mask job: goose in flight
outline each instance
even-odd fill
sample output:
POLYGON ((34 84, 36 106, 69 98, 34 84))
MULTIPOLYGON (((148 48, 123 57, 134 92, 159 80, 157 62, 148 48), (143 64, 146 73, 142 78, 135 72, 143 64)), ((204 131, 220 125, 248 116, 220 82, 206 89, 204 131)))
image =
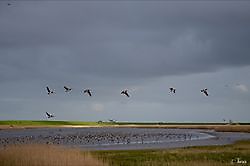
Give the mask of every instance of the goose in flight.
POLYGON ((55 117, 55 116, 47 112, 46 111, 47 118, 50 118, 55 117))
POLYGON ((120 93, 126 95, 128 97, 130 97, 129 93, 128 95, 128 90, 124 90, 120 93))
POLYGON ((207 97, 208 95, 207 89, 203 89, 202 88, 201 93, 204 93, 207 97))
POLYGON ((53 90, 51 90, 48 86, 46 87, 48 94, 49 95, 55 93, 53 90))
POLYGON ((64 86, 65 92, 70 92, 72 89, 66 86, 64 86))
POLYGON ((176 89, 172 87, 169 88, 170 90, 169 94, 170 93, 176 93, 176 89))
POLYGON ((90 89, 86 89, 82 92, 84 93, 88 93, 89 97, 90 96, 91 98, 92 94, 90 89))

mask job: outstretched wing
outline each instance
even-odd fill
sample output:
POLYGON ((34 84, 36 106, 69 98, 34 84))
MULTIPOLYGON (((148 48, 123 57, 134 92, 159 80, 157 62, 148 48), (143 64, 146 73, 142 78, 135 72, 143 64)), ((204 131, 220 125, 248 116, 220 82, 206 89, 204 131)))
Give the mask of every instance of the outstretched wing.
POLYGON ((89 96, 93 96, 92 95, 90 91, 89 89, 87 92, 89 95, 89 96))
POLYGON ((46 88, 49 94, 51 92, 48 86, 46 88))
POLYGON ((69 89, 69 88, 65 86, 64 87, 64 88, 67 92, 69 89))
POLYGON ((124 90, 120 93, 126 95, 128 97, 130 97, 128 93, 128 90, 124 90))
POLYGON ((50 115, 47 111, 46 114, 49 118, 51 115, 51 113, 50 115))
POLYGON ((125 93, 127 97, 129 97, 131 96, 127 93, 125 93))
POLYGON ((130 97, 129 93, 128 95, 128 89, 127 91, 126 89, 124 94, 128 97, 130 97))
POLYGON ((92 96, 90 89, 86 89, 82 92, 84 93, 88 93, 89 96, 92 96))

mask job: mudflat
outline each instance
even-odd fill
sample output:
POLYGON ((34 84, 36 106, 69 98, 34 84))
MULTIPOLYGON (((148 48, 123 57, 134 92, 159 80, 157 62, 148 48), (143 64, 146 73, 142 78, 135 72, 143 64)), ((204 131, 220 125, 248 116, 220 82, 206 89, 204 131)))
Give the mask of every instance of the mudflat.
POLYGON ((82 127, 80 126, 76 127, 69 126, 65 127, 46 127, 30 128, 20 129, 16 128, 0 130, 0 147, 2 147, 13 144, 28 144, 32 143, 61 145, 65 146, 74 147, 91 150, 112 150, 145 149, 161 149, 192 146, 213 145, 221 145, 230 144, 236 141, 241 140, 250 139, 250 133, 234 132, 219 132, 208 129, 186 129, 152 128, 148 127, 138 128, 133 126, 129 127, 123 126, 125 127, 82 127))

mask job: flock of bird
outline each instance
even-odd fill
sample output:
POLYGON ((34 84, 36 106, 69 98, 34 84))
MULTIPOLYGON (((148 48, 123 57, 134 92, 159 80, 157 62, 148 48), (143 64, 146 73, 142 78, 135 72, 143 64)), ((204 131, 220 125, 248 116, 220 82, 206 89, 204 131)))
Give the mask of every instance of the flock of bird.
MULTIPOLYGON (((92 93, 90 89, 84 89, 83 92, 83 94, 87 94, 90 98, 92 95, 92 93)), ((47 93, 48 95, 55 94, 55 90, 50 89, 48 86, 46 87, 47 93)), ((130 95, 127 89, 126 90, 122 90, 120 94, 126 96, 126 97, 130 97, 130 95)), ((206 96, 208 96, 208 89, 206 88, 204 89, 199 90, 202 92, 200 93, 202 93, 206 96)), ((67 93, 72 91, 72 88, 65 86, 63 87, 65 92, 67 93)), ((170 87, 169 90, 170 90, 169 93, 171 93, 175 94, 176 92, 176 88, 170 87)), ((46 111, 47 118, 51 118, 55 117, 54 115, 47 112, 46 111)))
MULTIPOLYGON (((46 90, 47 88, 47 93, 48 95, 55 94, 55 91, 50 89, 47 85, 46 90)), ((87 89, 83 90, 84 95, 86 92, 91 98, 92 94, 90 89, 87 89)), ((72 91, 72 88, 70 88, 66 86, 64 86, 65 91, 66 93, 72 91)))
POLYGON ((11 144, 15 145, 31 143, 47 144, 75 146, 77 145, 83 147, 98 147, 95 145, 103 145, 105 148, 108 145, 123 145, 128 144, 132 145, 139 144, 144 144, 153 143, 153 144, 165 142, 180 141, 187 141, 199 138, 197 134, 189 132, 180 132, 173 130, 168 130, 142 129, 135 129, 131 130, 127 128, 123 128, 119 129, 115 128, 103 129, 93 128, 89 129, 87 128, 75 129, 47 129, 40 131, 33 130, 26 134, 28 135, 19 135, 15 136, 14 134, 8 137, 0 137, 0 148, 11 144))
MULTIPOLYGON (((83 91, 84 95, 85 93, 89 95, 91 98, 92 94, 92 93, 90 89, 84 89, 83 91)), ((126 90, 122 90, 121 93, 121 95, 126 95, 124 96, 130 97, 130 96, 127 89, 126 90)), ((50 89, 47 85, 46 90, 47 88, 47 93, 48 95, 56 93, 55 92, 55 91, 50 89)), ((205 96, 208 96, 208 90, 206 87, 205 89, 201 89, 201 93, 204 93, 205 96)), ((64 86, 64 89, 66 93, 72 91, 72 88, 70 88, 66 86, 64 86)), ((169 90, 170 90, 169 93, 176 93, 176 89, 172 87, 170 87, 169 90)))

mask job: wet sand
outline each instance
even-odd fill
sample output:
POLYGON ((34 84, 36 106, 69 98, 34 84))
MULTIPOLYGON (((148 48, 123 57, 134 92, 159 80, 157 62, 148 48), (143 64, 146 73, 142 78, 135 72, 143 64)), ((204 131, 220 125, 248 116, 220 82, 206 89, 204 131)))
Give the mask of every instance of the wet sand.
POLYGON ((214 145, 223 145, 232 143, 239 140, 250 139, 250 133, 228 132, 216 132, 213 130, 189 129, 175 129, 153 128, 139 128, 125 127, 121 128, 117 127, 81 127, 77 128, 69 127, 65 128, 59 127, 61 128, 41 128, 19 129, 10 129, 0 130, 0 148, 13 144, 25 144, 29 143, 50 144, 60 145, 74 147, 91 150, 125 150, 132 149, 130 150, 139 149, 161 149, 193 146, 214 145))

